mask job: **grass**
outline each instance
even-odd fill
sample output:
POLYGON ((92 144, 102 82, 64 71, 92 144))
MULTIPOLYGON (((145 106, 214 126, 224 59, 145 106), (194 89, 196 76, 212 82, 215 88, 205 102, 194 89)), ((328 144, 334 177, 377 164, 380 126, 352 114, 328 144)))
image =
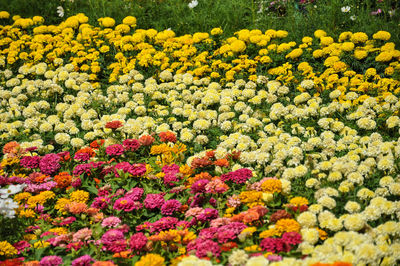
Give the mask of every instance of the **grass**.
POLYGON ((50 0, 46 1, 38 0, 0 0, 0 10, 5 10, 14 15, 19 15, 23 17, 43 16, 47 24, 58 24, 67 17, 79 13, 85 13, 90 19, 89 23, 95 24, 98 18, 107 16, 115 18, 119 24, 125 16, 131 15, 136 16, 138 23, 138 28, 162 30, 169 28, 175 31, 177 35, 190 34, 197 32, 208 32, 215 27, 221 27, 227 36, 231 36, 235 32, 241 29, 281 29, 289 31, 289 39, 298 41, 302 36, 311 35, 317 29, 322 29, 335 38, 342 31, 363 31, 370 35, 380 30, 386 30, 392 33, 392 39, 395 43, 400 44, 400 2, 393 0, 374 1, 348 0, 307 0, 305 4, 300 4, 300 0, 280 0, 274 1, 268 0, 234 0, 230 1, 218 0, 210 1, 198 0, 198 5, 191 10, 188 6, 189 0, 78 0, 70 1, 50 0), (57 6, 62 6, 65 12, 64 17, 59 17, 57 13, 57 6), (343 12, 342 7, 351 7, 347 12, 343 12), (382 10, 378 15, 370 15, 375 11, 382 10), (270 4, 275 1, 275 6, 270 4))

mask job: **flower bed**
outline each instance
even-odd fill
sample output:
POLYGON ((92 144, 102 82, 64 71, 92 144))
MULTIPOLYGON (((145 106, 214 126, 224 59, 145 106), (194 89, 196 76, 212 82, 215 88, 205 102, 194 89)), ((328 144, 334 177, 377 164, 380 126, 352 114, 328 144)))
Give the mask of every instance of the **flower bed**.
POLYGON ((86 15, 79 14, 58 25, 44 26, 41 17, 15 20, 13 24, 0 27, 1 140, 4 154, 0 169, 2 221, 0 255, 8 263, 42 264, 105 265, 119 264, 152 265, 173 264, 186 265, 215 263, 237 265, 271 264, 276 265, 336 265, 369 264, 395 265, 400 259, 399 225, 400 207, 399 203, 400 185, 398 174, 400 148, 399 137, 399 93, 400 53, 389 40, 391 33, 380 31, 370 38, 364 33, 343 32, 336 41, 320 29, 312 37, 306 36, 300 42, 283 42, 289 33, 282 31, 240 30, 235 37, 221 39, 222 29, 176 37, 173 31, 135 30, 136 18, 128 17, 118 26, 112 18, 101 18, 99 27, 88 25, 86 15))

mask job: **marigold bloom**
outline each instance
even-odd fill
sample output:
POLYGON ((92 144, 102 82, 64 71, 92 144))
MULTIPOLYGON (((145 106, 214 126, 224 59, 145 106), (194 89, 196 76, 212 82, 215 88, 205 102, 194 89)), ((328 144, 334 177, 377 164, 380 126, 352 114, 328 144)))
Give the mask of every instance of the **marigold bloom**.
POLYGON ((10 257, 16 255, 18 253, 17 249, 8 242, 6 241, 1 241, 0 244, 0 256, 10 257))
POLYGON ((115 120, 116 121, 111 121, 106 123, 105 128, 113 129, 117 129, 123 126, 123 123, 121 121, 115 120))
POLYGON ((161 256, 157 254, 150 253, 141 257, 139 261, 135 263, 135 266, 161 266, 165 265, 165 259, 161 256))
POLYGON ((139 138, 139 143, 143 146, 148 146, 152 145, 152 144, 155 140, 152 136, 148 135, 144 135, 139 138))
POLYGON ((263 192, 274 193, 280 193, 282 190, 282 183, 279 179, 273 178, 267 178, 261 185, 261 187, 263 192))
POLYGON ((54 181, 57 182, 57 188, 64 188, 69 187, 72 181, 72 176, 67 172, 60 172, 58 175, 54 176, 54 181))
POLYGON ((295 220, 293 219, 281 219, 279 220, 278 220, 275 226, 276 230, 281 233, 286 232, 299 232, 301 228, 300 224, 295 220))
POLYGON ((159 133, 160 140, 163 142, 173 142, 175 143, 177 139, 175 134, 174 133, 170 131, 165 131, 167 132, 163 132, 159 133))

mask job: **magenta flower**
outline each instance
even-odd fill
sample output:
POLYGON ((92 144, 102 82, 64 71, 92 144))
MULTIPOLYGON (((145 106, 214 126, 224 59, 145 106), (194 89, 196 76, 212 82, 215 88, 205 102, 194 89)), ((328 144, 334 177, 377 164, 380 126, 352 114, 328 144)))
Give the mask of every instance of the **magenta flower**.
POLYGON ((172 199, 171 200, 167 200, 162 206, 161 209, 161 213, 164 215, 171 215, 175 212, 179 210, 182 205, 181 204, 178 200, 172 199))
POLYGON ((206 179, 201 179, 192 184, 191 189, 191 193, 195 194, 196 193, 204 193, 206 191, 205 187, 210 181, 206 179))
POLYGON ((46 174, 51 175, 57 172, 60 168, 61 167, 59 163, 60 159, 60 157, 56 154, 52 154, 54 153, 50 154, 46 154, 40 161, 39 166, 42 173, 46 174))
POLYGON ((128 197, 134 201, 139 201, 141 198, 144 192, 143 188, 136 187, 132 189, 125 194, 125 197, 128 197))
POLYGON ((242 184, 244 183, 253 176, 251 169, 243 168, 232 172, 230 172, 226 174, 221 175, 221 180, 224 181, 231 181, 237 184, 242 184))
POLYGON ((198 214, 197 220, 198 220, 202 222, 210 221, 216 218, 218 218, 218 210, 209 208, 205 208, 201 214, 199 216, 198 214))
POLYGON ((40 261, 40 265, 43 266, 57 266, 63 264, 63 261, 61 257, 59 256, 55 256, 56 255, 52 256, 47 256, 43 257, 40 261))
POLYGON ((113 144, 115 145, 111 145, 106 148, 106 154, 110 156, 119 156, 123 154, 124 153, 124 149, 123 145, 119 144, 113 144))
POLYGON ((132 249, 138 251, 142 249, 146 246, 147 242, 147 237, 141 232, 135 234, 130 238, 129 245, 132 249))
POLYGON ((110 203, 110 199, 106 197, 102 196, 100 196, 95 198, 92 204, 91 205, 92 208, 104 209, 107 208, 109 203, 110 203))
POLYGON ((25 156, 21 158, 20 163, 20 164, 22 167, 31 169, 38 168, 39 166, 40 161, 40 157, 38 156, 25 156))
POLYGON ((171 173, 175 174, 179 173, 179 166, 175 164, 170 164, 172 165, 167 165, 163 166, 162 171, 162 172, 167 173, 171 173))
POLYGON ((213 241, 208 239, 199 238, 194 241, 190 242, 187 246, 188 251, 192 250, 196 250, 196 256, 200 258, 204 257, 208 257, 209 253, 216 257, 219 257, 221 253, 221 249, 217 243, 213 241))
POLYGON ((77 153, 74 155, 74 159, 78 161, 88 161, 90 159, 90 155, 87 153, 79 152, 81 153, 77 153))
POLYGON ((123 145, 125 149, 125 150, 130 151, 135 151, 139 149, 141 145, 140 146, 140 142, 136 139, 127 139, 123 141, 123 145))
POLYGON ((136 202, 132 200, 128 197, 124 197, 117 199, 116 202, 115 201, 113 208, 117 210, 124 210, 125 212, 129 212, 135 209, 139 209, 141 207, 141 203, 140 202, 136 202))
POLYGON ((88 266, 92 265, 92 264, 95 260, 88 255, 84 255, 72 261, 72 266, 88 266))
POLYGON ((296 232, 285 232, 282 236, 282 242, 283 240, 286 244, 293 245, 297 245, 301 243, 302 241, 302 239, 301 234, 300 234, 296 232))
POLYGON ((147 194, 145 199, 144 201, 144 205, 146 208, 151 209, 161 208, 161 207, 165 202, 163 195, 159 194, 147 194))

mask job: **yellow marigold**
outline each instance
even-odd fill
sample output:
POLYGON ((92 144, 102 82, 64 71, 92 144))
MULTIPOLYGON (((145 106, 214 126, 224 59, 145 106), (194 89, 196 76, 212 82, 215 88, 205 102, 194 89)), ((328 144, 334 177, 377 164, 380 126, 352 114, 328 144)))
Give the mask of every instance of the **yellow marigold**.
POLYGON ((270 228, 272 229, 268 229, 260 233, 260 238, 266 238, 275 236, 279 236, 282 234, 279 231, 274 228, 270 228))
POLYGON ((240 201, 243 203, 249 203, 260 202, 262 198, 262 192, 256 191, 244 191, 239 194, 240 201))
POLYGON ((86 203, 89 198, 89 192, 88 192, 81 190, 76 190, 70 194, 70 200, 74 202, 82 203, 86 203))
POLYGON ((50 245, 50 243, 42 240, 40 240, 36 242, 33 245, 33 247, 36 249, 44 248, 50 245))
POLYGON ((115 25, 115 21, 114 19, 109 17, 104 17, 106 18, 102 18, 101 23, 102 26, 108 28, 113 27, 115 25))
POLYGON ((245 233, 248 234, 252 235, 257 229, 256 227, 248 227, 246 228, 241 231, 241 234, 245 233))
POLYGON ((295 220, 293 219, 281 219, 279 220, 278 220, 275 226, 275 230, 281 234, 285 232, 299 232, 301 228, 300 224, 295 220))
POLYGON ((49 232, 52 232, 57 234, 58 235, 63 235, 68 234, 68 229, 64 227, 58 227, 50 229, 49 228, 49 232))
POLYGON ((0 244, 0 256, 4 256, 9 257, 16 255, 18 253, 17 249, 8 242, 6 241, 1 241, 0 244))
POLYGON ((19 203, 20 203, 27 200, 28 198, 32 196, 31 193, 27 192, 23 192, 19 193, 14 196, 14 200, 18 202, 19 203))
POLYGON ((165 143, 163 143, 159 145, 155 145, 151 147, 150 153, 151 155, 167 153, 168 152, 170 152, 171 148, 165 143))
POLYGON ((296 197, 292 198, 289 202, 289 204, 297 206, 308 205, 309 203, 307 199, 303 197, 296 197))
POLYGON ((387 62, 391 60, 392 60, 393 56, 391 52, 389 52, 383 51, 385 52, 381 52, 375 59, 375 61, 380 62, 387 62))
POLYGON ((132 16, 128 16, 124 18, 122 22, 124 24, 128 25, 132 27, 135 27, 136 26, 136 22, 137 22, 136 18, 132 16))
POLYGON ((320 45, 323 46, 328 46, 334 42, 333 38, 328 36, 323 36, 325 37, 321 37, 320 40, 320 45))
POLYGON ((341 50, 348 52, 353 50, 355 46, 354 43, 350 42, 344 42, 341 46, 341 50))
POLYGON ((339 42, 344 42, 342 41, 349 40, 351 38, 352 34, 352 32, 344 32, 340 34, 339 37, 339 42))
POLYGON ((288 54, 287 54, 285 58, 287 58, 294 59, 299 57, 303 54, 303 50, 299 48, 293 50, 288 54))
POLYGON ((8 19, 10 16, 10 14, 6 11, 1 11, 0 14, 0 19, 8 19))
POLYGON ((180 165, 179 172, 182 174, 186 177, 188 177, 194 173, 194 170, 188 165, 186 164, 181 166, 180 165))
POLYGON ((135 266, 162 266, 166 264, 164 263, 165 259, 161 256, 157 254, 149 253, 149 254, 142 256, 139 261, 135 263, 135 266))
POLYGON ((274 178, 270 178, 266 180, 261 184, 261 187, 263 192, 275 193, 280 193, 282 190, 282 182, 278 179, 274 178))
POLYGON ((327 34, 325 31, 321 30, 317 30, 314 32, 314 36, 317 38, 325 37, 327 34))
POLYGON ((368 52, 363 50, 355 50, 354 55, 354 56, 357 60, 361 60, 367 57, 368 56, 368 52))
POLYGON ((358 33, 354 33, 350 38, 351 41, 356 44, 361 43, 365 43, 368 39, 368 35, 362 32, 356 32, 358 33))
POLYGON ((34 218, 36 213, 35 212, 34 210, 30 209, 22 209, 19 213, 18 217, 19 216, 21 218, 34 218))
POLYGON ((315 58, 319 58, 324 56, 326 54, 322 51, 324 50, 318 49, 316 50, 314 50, 313 53, 313 57, 315 58))
POLYGON ((220 28, 213 28, 211 31, 211 35, 221 35, 223 32, 224 31, 220 28))
POLYGON ((279 30, 277 31, 276 32, 276 38, 286 38, 288 36, 288 32, 283 30, 279 30))
POLYGON ((187 151, 187 146, 184 144, 178 141, 178 142, 174 144, 174 145, 171 149, 171 151, 177 155, 178 155, 186 151, 187 151))
POLYGON ((238 53, 243 52, 246 48, 246 43, 241 40, 237 40, 233 41, 230 45, 230 47, 233 52, 237 52, 238 53))
POLYGON ((386 41, 390 39, 391 38, 391 34, 389 32, 385 31, 379 31, 374 34, 373 35, 373 39, 386 41))

